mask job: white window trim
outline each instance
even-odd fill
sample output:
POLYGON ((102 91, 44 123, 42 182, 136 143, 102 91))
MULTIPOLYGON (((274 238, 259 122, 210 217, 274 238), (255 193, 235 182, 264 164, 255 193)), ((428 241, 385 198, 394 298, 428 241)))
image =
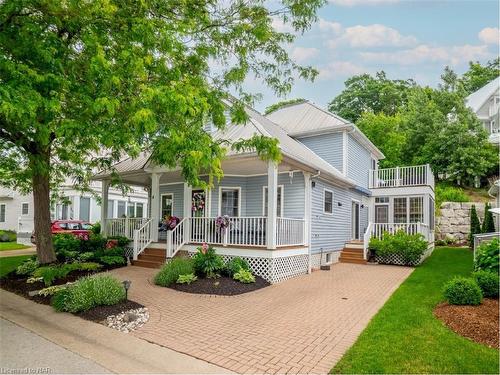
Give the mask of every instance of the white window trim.
POLYGON ((79 196, 78 201, 78 214, 79 220, 82 220, 80 214, 81 214, 80 211, 81 205, 80 207, 81 202, 81 198, 88 198, 89 200, 89 218, 88 222, 91 222, 93 210, 92 209, 92 197, 86 196, 79 196))
MULTIPOLYGON (((277 186, 279 190, 281 187, 281 197, 280 216, 278 217, 284 217, 284 185, 282 184, 277 186)), ((268 185, 266 185, 262 187, 262 215, 265 216, 265 191, 268 187, 268 185)))
MULTIPOLYGON (((353 198, 351 198, 351 214, 352 216, 353 211, 352 210, 352 203, 357 203, 358 205, 358 234, 360 239, 362 239, 361 222, 361 209, 362 211, 361 205, 362 205, 361 201, 353 198)), ((353 217, 351 216, 351 233, 352 231, 352 225, 353 217)), ((351 235, 352 237, 352 232, 351 235)))
POLYGON ((238 190, 238 214, 237 218, 241 216, 241 198, 242 200, 241 193, 241 187, 221 186, 219 186, 218 206, 218 216, 221 216, 222 196, 222 191, 223 189, 230 190, 238 190))
MULTIPOLYGON (((159 195, 161 196, 160 197, 159 214, 160 220, 163 220, 162 213, 162 204, 163 200, 162 197, 167 195, 171 195, 172 199, 172 216, 174 216, 174 193, 163 193, 159 195)), ((143 205, 143 215, 144 213, 144 203, 143 205)))
POLYGON ((30 204, 29 206, 29 202, 21 202, 21 216, 27 216, 29 215, 29 210, 30 212, 29 208, 30 204), (27 210, 28 212, 25 214, 23 214, 23 205, 26 205, 24 204, 28 205, 28 210, 27 210))
POLYGON ((6 210, 6 204, 0 204, 0 211, 2 206, 3 206, 4 213, 4 217, 3 220, 0 221, 1 222, 3 223, 6 222, 7 213, 6 210))
POLYGON ((334 193, 332 190, 325 188, 323 190, 323 198, 322 202, 323 208, 322 207, 323 213, 323 214, 328 215, 333 215, 334 209, 334 193), (332 212, 326 212, 325 210, 325 206, 326 192, 330 192, 332 195, 332 212))

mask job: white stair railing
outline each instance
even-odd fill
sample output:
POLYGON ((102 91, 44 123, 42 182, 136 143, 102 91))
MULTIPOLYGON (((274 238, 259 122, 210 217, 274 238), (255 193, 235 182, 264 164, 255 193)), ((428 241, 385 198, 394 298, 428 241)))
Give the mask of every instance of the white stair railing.
POLYGON ((363 256, 366 261, 368 258, 368 254, 369 242, 371 238, 372 234, 373 224, 374 223, 370 222, 369 223, 363 237, 363 256))
POLYGON ((187 230, 188 226, 186 225, 187 221, 184 217, 178 225, 172 230, 167 231, 167 258, 173 258, 177 252, 181 249, 183 245, 187 243, 188 236, 187 235, 187 230))
POLYGON ((133 250, 133 260, 137 260, 139 254, 146 249, 148 245, 152 242, 151 233, 152 219, 149 219, 141 226, 137 229, 134 229, 133 240, 134 245, 133 250))
POLYGON ((111 218, 106 220, 107 230, 106 232, 108 236, 123 236, 132 239, 134 235, 135 230, 141 228, 150 218, 111 218))

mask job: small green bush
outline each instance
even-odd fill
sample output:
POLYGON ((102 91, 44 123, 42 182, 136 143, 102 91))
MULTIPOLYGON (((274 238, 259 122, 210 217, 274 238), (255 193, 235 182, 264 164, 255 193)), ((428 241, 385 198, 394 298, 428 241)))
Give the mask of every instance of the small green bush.
POLYGON ((118 241, 118 246, 123 248, 124 247, 129 246, 127 245, 131 242, 130 241, 127 237, 121 236, 111 236, 106 239, 110 240, 113 239, 118 241))
POLYGON ((85 262, 92 260, 94 257, 94 252, 84 252, 79 254, 78 255, 78 261, 85 262))
POLYGON ((20 275, 24 275, 28 276, 32 275, 39 266, 38 260, 28 259, 18 266, 16 270, 16 274, 20 275))
POLYGON ((255 278, 250 271, 242 269, 241 268, 238 272, 233 275, 233 279, 239 281, 243 283, 253 283, 255 282, 255 278))
POLYGON ((107 255, 108 256, 103 256, 98 259, 98 262, 102 264, 111 266, 112 265, 121 265, 126 264, 126 261, 124 257, 123 256, 119 256, 107 255))
POLYGON ((93 252, 105 249, 107 241, 108 240, 99 234, 97 234, 91 233, 88 239, 86 240, 81 240, 80 245, 79 251, 84 252, 93 252))
POLYGON ((102 267, 102 266, 96 263, 67 263, 67 264, 47 266, 40 267, 35 270, 32 277, 38 278, 42 277, 46 286, 52 285, 55 280, 59 279, 64 278, 71 272, 76 270, 91 271, 96 271, 102 267))
POLYGON ((216 277, 224 268, 224 263, 223 259, 220 255, 216 254, 215 248, 211 246, 205 244, 201 247, 199 247, 197 253, 193 256, 193 260, 194 268, 197 274, 202 276, 211 277, 216 277))
POLYGON ((469 198, 461 188, 441 183, 437 183, 435 187, 435 193, 436 207, 439 208, 443 202, 468 202, 469 198))
POLYGON ((17 236, 15 231, 7 230, 0 230, 0 242, 14 242, 17 240, 17 236))
POLYGON ((53 243, 56 254, 62 252, 74 252, 78 253, 80 251, 81 241, 79 238, 71 234, 61 233, 62 234, 57 234, 53 236, 53 243))
POLYGON ((481 225, 477 213, 475 205, 472 205, 470 212, 470 231, 468 237, 469 244, 470 248, 473 248, 474 242, 474 235, 477 234, 481 233, 481 225))
POLYGON ((80 279, 75 283, 63 290, 57 292, 52 300, 52 304, 55 309, 59 311, 65 311, 74 313, 88 310, 94 307, 104 305, 113 305, 125 300, 125 290, 122 283, 114 277, 106 275, 98 275, 100 276, 85 277, 80 279))
POLYGON ((447 282, 444 287, 443 292, 444 296, 450 304, 457 305, 478 305, 481 303, 483 296, 480 288, 474 279, 462 277, 455 277, 455 278, 447 282))
POLYGON ((159 272, 155 275, 154 282, 157 285, 164 286, 168 286, 174 283, 178 280, 180 275, 184 275, 194 273, 193 263, 191 259, 181 258, 174 258, 168 263, 163 266, 159 272))
POLYGON ((43 289, 38 292, 39 295, 44 296, 51 296, 60 291, 67 288, 67 285, 54 285, 56 286, 51 286, 43 289))
POLYGON ((499 274, 499 263, 500 241, 497 237, 492 240, 487 242, 484 242, 476 249, 476 253, 474 263, 474 268, 476 271, 483 270, 490 271, 499 274))
POLYGON ((176 282, 176 283, 181 284, 188 284, 188 285, 197 280, 197 276, 194 275, 194 273, 189 273, 191 274, 179 275, 179 276, 176 282))
POLYGON ((232 276, 238 272, 242 269, 249 271, 250 269, 249 265, 247 261, 239 257, 235 257, 228 261, 226 265, 226 268, 229 275, 232 276))
POLYGON ((100 222, 96 222, 93 226, 92 224, 91 230, 93 234, 99 235, 101 232, 101 226, 100 222))
POLYGON ((400 230, 393 234, 386 232, 382 235, 382 240, 374 237, 370 240, 369 247, 371 251, 374 251, 377 256, 384 257, 388 257, 392 255, 398 255, 406 265, 414 265, 418 263, 424 253, 427 249, 428 245, 424 238, 421 234, 407 234, 404 230, 400 230))
POLYGON ((480 288, 484 297, 494 298, 499 296, 499 287, 500 279, 498 275, 490 271, 478 271, 473 273, 473 276, 480 288))

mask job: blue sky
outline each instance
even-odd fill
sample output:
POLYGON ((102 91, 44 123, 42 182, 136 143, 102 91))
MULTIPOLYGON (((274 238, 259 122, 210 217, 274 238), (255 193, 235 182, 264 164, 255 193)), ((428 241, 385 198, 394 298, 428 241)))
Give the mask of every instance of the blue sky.
MULTIPOLYGON (((445 1, 423 0, 330 0, 319 12, 319 21, 303 35, 298 36, 295 42, 287 48, 295 60, 303 65, 312 65, 321 72, 313 83, 298 80, 287 98, 279 98, 256 82, 249 80, 247 87, 250 91, 263 93, 263 100, 255 106, 260 110, 277 101, 290 98, 303 97, 323 106, 342 91, 346 79, 354 74, 369 73, 384 70, 390 78, 414 78, 419 84, 436 86, 445 65, 449 65, 458 73, 464 73, 470 60, 485 62, 499 55, 499 0, 463 0, 445 1)), ((288 30, 286 26, 277 20, 274 26, 281 30, 288 30)))

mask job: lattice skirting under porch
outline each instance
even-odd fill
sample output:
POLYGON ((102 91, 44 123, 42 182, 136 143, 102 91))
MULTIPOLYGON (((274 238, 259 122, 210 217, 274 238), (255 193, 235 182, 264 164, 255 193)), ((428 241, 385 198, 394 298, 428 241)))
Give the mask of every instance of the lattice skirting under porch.
POLYGON ((406 263, 403 258, 403 257, 397 254, 393 254, 385 256, 381 256, 377 255, 375 257, 375 261, 381 264, 406 265, 404 266, 416 266, 420 264, 431 254, 434 249, 434 245, 433 245, 428 247, 428 248, 421 257, 418 261, 411 263, 406 263))
MULTIPOLYGON (((234 255, 226 255, 222 255, 226 263, 234 257, 239 257, 245 259, 248 263, 253 274, 257 275, 272 283, 276 283, 307 273, 308 269, 308 255, 306 254, 273 258, 253 257, 234 255)), ((191 258, 196 253, 189 251, 188 253, 191 258)))

